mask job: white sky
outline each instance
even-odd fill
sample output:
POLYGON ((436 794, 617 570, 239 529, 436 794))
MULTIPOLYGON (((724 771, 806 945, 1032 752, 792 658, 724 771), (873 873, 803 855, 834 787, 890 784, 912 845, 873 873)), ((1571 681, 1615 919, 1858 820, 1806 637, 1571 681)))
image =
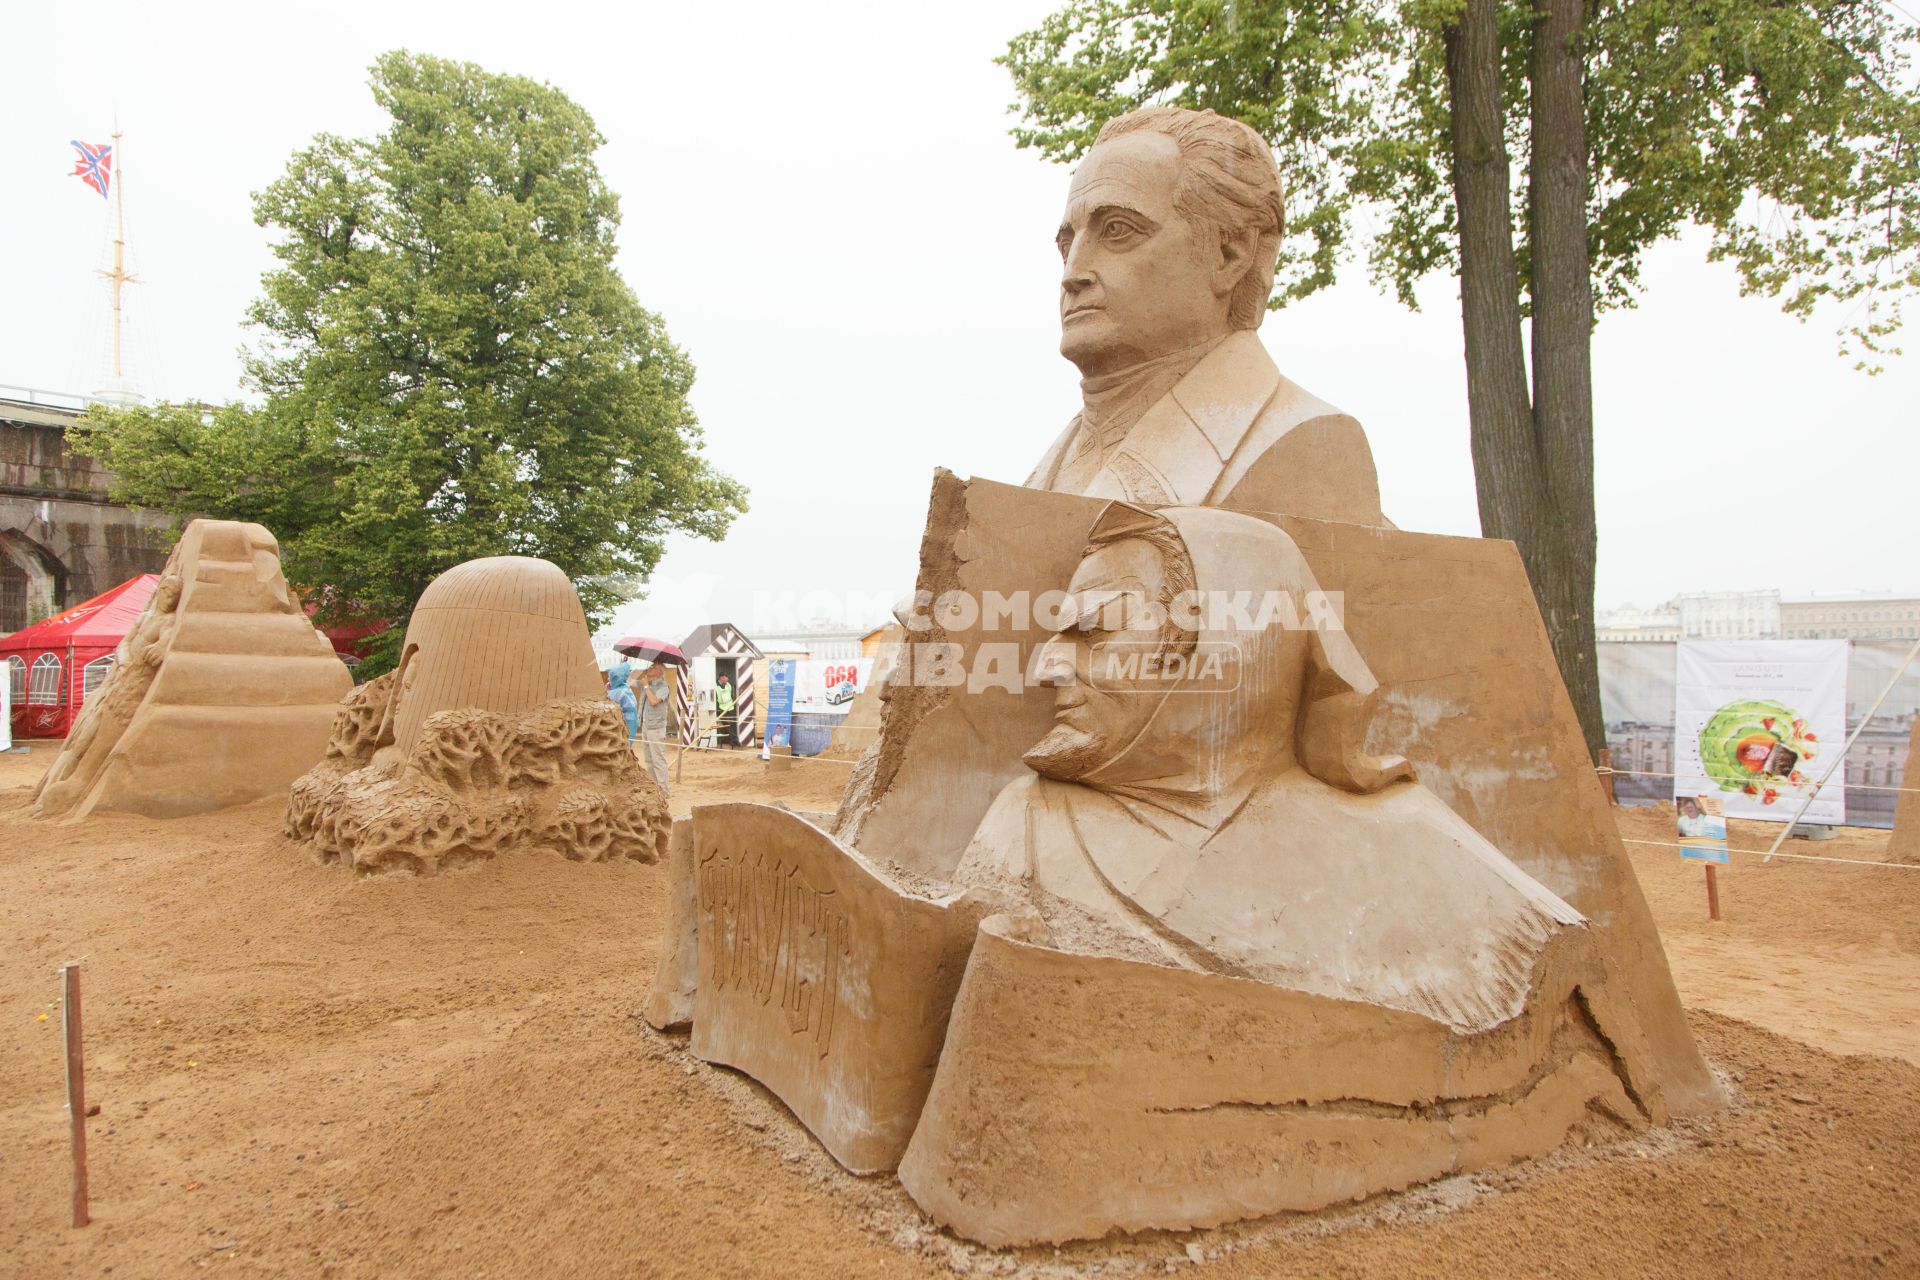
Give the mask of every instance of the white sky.
MULTIPOLYGON (((714 461, 752 487, 752 508, 722 545, 675 538, 650 591, 621 621, 672 637, 719 617, 770 636, 794 624, 767 607, 783 592, 852 595, 855 608, 910 590, 932 469, 1018 482, 1077 406, 1076 374, 1057 354, 1055 227, 1068 174, 1011 145, 1008 78, 990 59, 1052 7, 1047 0, 981 0, 961 5, 735 3, 584 5, 388 3, 319 21, 306 9, 257 5, 75 3, 6 7, 0 43, 12 51, 0 120, 0 383, 80 393, 104 373, 106 203, 71 176, 70 138, 105 142, 119 113, 136 269, 130 360, 149 396, 217 401, 237 396, 243 313, 271 259, 249 201, 317 131, 369 135, 383 124, 364 82, 376 54, 400 46, 550 81, 586 106, 608 140, 599 162, 623 204, 620 269, 698 366, 694 399, 714 461)), ((1654 603, 1682 590, 1780 586, 1790 592, 1920 588, 1910 525, 1920 410, 1920 333, 1877 379, 1836 355, 1833 316, 1803 327, 1763 299, 1741 299, 1732 270, 1706 263, 1700 236, 1653 253, 1641 308, 1604 319, 1595 347, 1601 606, 1654 603)), ((1357 264, 1334 291, 1269 317, 1261 333, 1285 373, 1364 422, 1379 460, 1386 510, 1403 529, 1477 534, 1456 291, 1450 278, 1429 280, 1417 315, 1373 294, 1357 264)))

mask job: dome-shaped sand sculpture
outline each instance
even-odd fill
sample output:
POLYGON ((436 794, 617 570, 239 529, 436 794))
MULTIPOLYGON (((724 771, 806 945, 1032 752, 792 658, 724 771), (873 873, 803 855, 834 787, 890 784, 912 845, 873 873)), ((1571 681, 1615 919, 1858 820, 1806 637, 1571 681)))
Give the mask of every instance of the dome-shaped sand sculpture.
POLYGON ((494 557, 462 563, 435 580, 423 594, 409 622, 400 663, 394 671, 352 691, 340 704, 324 759, 294 784, 286 819, 288 834, 360 872, 410 871, 425 875, 510 852, 545 850, 576 860, 633 859, 653 862, 664 852, 671 821, 664 796, 632 753, 619 711, 606 697, 594 663, 584 611, 571 584, 557 565, 529 557, 494 557))
POLYGON ((327 641, 316 632, 281 570, 276 538, 258 523, 195 519, 186 528, 149 603, 117 651, 114 671, 87 703, 73 732, 41 783, 34 810, 42 817, 84 816, 98 808, 169 818, 216 810, 282 793, 324 750, 335 705, 353 681, 327 641))

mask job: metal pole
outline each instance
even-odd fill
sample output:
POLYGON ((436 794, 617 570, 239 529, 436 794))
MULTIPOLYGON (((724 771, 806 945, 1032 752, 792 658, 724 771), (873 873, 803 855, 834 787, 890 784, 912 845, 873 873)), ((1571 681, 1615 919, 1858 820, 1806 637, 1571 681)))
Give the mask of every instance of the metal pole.
POLYGON ((66 1057, 66 1077, 72 1156, 72 1226, 81 1228, 89 1223, 86 1142, 86 1106, 85 1102, 80 975, 79 965, 67 965, 60 970, 64 983, 62 1004, 66 1057))
POLYGON ((114 317, 114 375, 117 380, 122 375, 122 291, 125 278, 124 259, 124 158, 122 146, 122 135, 117 129, 113 135, 116 173, 114 177, 114 186, 116 201, 116 236, 114 244, 113 305, 114 317))
POLYGON ((1920 653, 1920 640, 1916 640, 1903 661, 1881 692, 1872 707, 1859 721, 1838 755, 1833 759, 1816 787, 1809 793, 1792 820, 1783 826, 1763 857, 1763 862, 1769 862, 1786 838, 1830 780, 1861 733, 1883 704, 1909 666, 1920 653))

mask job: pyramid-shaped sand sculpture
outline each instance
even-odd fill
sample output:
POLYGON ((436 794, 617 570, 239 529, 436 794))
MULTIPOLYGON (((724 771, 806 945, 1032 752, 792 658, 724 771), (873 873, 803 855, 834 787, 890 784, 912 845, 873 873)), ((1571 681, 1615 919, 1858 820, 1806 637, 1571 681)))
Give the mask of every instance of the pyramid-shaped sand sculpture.
POLYGON ((625 857, 652 862, 664 853, 671 823, 664 795, 632 753, 621 714, 607 697, 594 661, 584 612, 572 584, 556 565, 529 557, 494 557, 462 563, 439 577, 426 589, 411 616, 398 668, 352 692, 340 706, 324 759, 294 785, 287 814, 287 834, 360 871, 431 873, 518 850, 547 850, 578 861, 625 857))
POLYGON ((117 651, 114 671, 92 696, 38 791, 35 812, 41 816, 83 816, 99 808, 168 818, 219 809, 282 793, 322 755, 338 698, 353 685, 350 673, 309 619, 281 571, 276 538, 260 524, 197 519, 186 528, 149 603, 117 651))

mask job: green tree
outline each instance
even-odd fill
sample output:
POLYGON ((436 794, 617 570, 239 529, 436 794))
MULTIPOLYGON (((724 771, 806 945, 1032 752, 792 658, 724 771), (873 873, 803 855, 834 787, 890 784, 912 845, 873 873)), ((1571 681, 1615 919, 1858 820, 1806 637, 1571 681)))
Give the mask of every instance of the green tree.
POLYGON ((596 622, 658 563, 665 535, 674 529, 718 539, 745 506, 745 488, 709 466, 687 397, 695 372, 658 317, 641 307, 614 267, 618 204, 592 158, 602 139, 587 113, 553 86, 430 57, 394 51, 376 61, 370 85, 392 123, 371 140, 319 135, 255 201, 255 221, 275 231, 277 260, 248 316, 260 336, 245 365, 259 404, 94 409, 76 430, 76 448, 97 457, 117 476, 116 498, 173 514, 259 520, 279 536, 289 577, 323 592, 328 613, 365 612, 403 624, 420 592, 441 571, 478 555, 527 554, 555 561, 574 581, 596 622))
POLYGON ((1017 141, 1060 161, 1081 156, 1107 118, 1151 102, 1212 109, 1254 125, 1275 145, 1290 196, 1290 238, 1280 261, 1275 306, 1325 288, 1359 243, 1375 282, 1412 307, 1416 282, 1436 270, 1459 274, 1473 455, 1483 533, 1517 542, 1592 751, 1603 746, 1592 620, 1595 556, 1590 335, 1598 312, 1633 301, 1646 248, 1693 224, 1712 231, 1711 257, 1732 261, 1748 290, 1774 295, 1803 319, 1823 303, 1840 303, 1842 339, 1869 369, 1900 322, 1900 296, 1920 286, 1920 106, 1910 81, 1917 31, 1879 0, 1084 0, 1071 0, 1002 56, 1020 93, 1017 141))

